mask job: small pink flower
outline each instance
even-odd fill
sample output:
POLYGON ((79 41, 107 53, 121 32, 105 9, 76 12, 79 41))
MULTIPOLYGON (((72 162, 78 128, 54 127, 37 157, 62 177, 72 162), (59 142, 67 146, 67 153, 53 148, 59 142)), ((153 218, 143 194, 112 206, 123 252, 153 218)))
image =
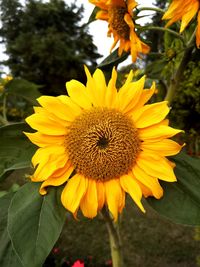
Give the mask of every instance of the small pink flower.
POLYGON ((54 255, 55 254, 58 254, 60 252, 59 248, 55 247, 53 250, 54 255))
POLYGON ((82 262, 79 260, 78 260, 75 262, 74 263, 72 267, 84 267, 84 263, 80 263, 82 262))

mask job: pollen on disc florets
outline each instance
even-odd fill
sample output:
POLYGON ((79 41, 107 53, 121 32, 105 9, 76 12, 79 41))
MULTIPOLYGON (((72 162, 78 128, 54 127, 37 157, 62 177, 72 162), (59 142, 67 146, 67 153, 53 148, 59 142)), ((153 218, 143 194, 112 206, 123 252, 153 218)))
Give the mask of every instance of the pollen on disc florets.
POLYGON ((117 110, 104 108, 92 108, 91 110, 85 111, 72 122, 70 126, 65 140, 66 150, 70 160, 75 168, 77 173, 84 175, 85 177, 104 181, 120 177, 120 176, 129 172, 135 163, 138 153, 140 150, 140 141, 138 137, 137 129, 135 128, 131 119, 127 116, 117 110))
POLYGON ((129 39, 130 29, 126 22, 125 23, 124 17, 127 12, 127 8, 121 7, 111 7, 109 8, 108 9, 109 19, 109 23, 112 28, 118 35, 120 37, 126 40, 128 40, 129 39))

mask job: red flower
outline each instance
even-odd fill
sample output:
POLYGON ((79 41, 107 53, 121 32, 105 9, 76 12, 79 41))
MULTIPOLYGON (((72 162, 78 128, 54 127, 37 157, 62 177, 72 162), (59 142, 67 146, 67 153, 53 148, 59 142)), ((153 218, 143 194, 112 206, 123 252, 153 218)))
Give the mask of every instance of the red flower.
POLYGON ((78 260, 75 262, 74 263, 72 267, 84 267, 84 263, 80 263, 82 262, 79 260, 78 260))

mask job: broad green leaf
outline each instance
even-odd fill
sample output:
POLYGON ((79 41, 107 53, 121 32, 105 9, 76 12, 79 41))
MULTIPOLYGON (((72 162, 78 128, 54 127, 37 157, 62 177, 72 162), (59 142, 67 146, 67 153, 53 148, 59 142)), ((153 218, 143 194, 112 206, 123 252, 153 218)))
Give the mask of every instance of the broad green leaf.
POLYGON ((3 267, 21 267, 23 266, 13 248, 7 229, 7 223, 8 209, 12 198, 14 194, 15 193, 9 193, 0 198, 0 266, 3 267))
POLYGON ((159 200, 152 198, 147 199, 148 203, 159 213, 164 216, 177 223, 189 225, 200 225, 200 159, 193 158, 183 153, 180 154, 172 158, 176 164, 175 173, 178 181, 174 183, 163 183, 161 184, 164 190, 164 196, 159 200))
POLYGON ((36 99, 41 95, 38 89, 42 87, 35 84, 24 79, 14 79, 10 81, 6 84, 5 88, 7 93, 11 95, 14 95, 19 96, 25 99, 31 103, 32 104, 37 104, 36 99))
POLYGON ((1 180, 6 177, 6 173, 12 170, 26 168, 31 166, 31 159, 33 155, 36 150, 36 146, 31 143, 28 139, 23 133, 23 131, 31 131, 30 127, 27 124, 23 123, 15 123, 17 124, 13 124, 6 126, 0 127, 0 180, 1 180))
POLYGON ((27 183, 16 192, 11 202, 8 213, 8 231, 14 248, 19 258, 25 267, 41 267, 43 263, 53 247, 60 234, 65 221, 66 213, 60 202, 60 196, 57 189, 51 188, 46 196, 41 196, 39 193, 40 184, 36 183, 27 183))
POLYGON ((115 66, 120 63, 127 59, 127 58, 129 54, 129 53, 124 52, 119 58, 118 53, 118 49, 117 49, 114 51, 99 64, 98 67, 99 68, 103 69, 108 68, 113 68, 111 67, 115 66))

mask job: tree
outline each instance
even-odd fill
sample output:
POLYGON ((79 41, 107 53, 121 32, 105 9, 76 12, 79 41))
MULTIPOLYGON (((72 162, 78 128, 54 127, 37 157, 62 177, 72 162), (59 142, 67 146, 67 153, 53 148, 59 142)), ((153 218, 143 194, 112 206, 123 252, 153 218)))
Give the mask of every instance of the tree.
POLYGON ((22 6, 18 0, 1 0, 1 8, 2 26, 0 34, 6 47, 6 52, 9 57, 4 63, 9 67, 13 76, 23 78, 38 84, 43 85, 42 92, 46 94, 59 94, 65 92, 65 82, 73 78, 78 79, 84 82, 85 76, 83 70, 83 64, 90 65, 93 69, 96 65, 96 59, 101 56, 97 53, 96 47, 92 42, 92 37, 88 32, 87 26, 80 24, 83 14, 83 7, 78 7, 74 4, 68 5, 62 0, 51 0, 45 4, 41 1, 31 0, 26 1, 26 5, 22 6))

